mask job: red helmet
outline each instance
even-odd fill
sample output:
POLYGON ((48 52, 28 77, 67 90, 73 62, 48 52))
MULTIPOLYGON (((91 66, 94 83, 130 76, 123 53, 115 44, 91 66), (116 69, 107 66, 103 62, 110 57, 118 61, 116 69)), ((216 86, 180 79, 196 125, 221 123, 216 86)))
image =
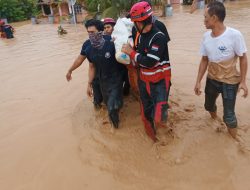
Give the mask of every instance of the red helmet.
POLYGON ((145 20, 152 15, 153 12, 151 7, 148 2, 142 1, 143 2, 139 2, 133 5, 130 11, 130 15, 131 21, 136 22, 144 21, 145 20))
POLYGON ((114 19, 110 18, 105 18, 103 22, 105 26, 106 23, 107 24, 115 25, 116 23, 114 19))

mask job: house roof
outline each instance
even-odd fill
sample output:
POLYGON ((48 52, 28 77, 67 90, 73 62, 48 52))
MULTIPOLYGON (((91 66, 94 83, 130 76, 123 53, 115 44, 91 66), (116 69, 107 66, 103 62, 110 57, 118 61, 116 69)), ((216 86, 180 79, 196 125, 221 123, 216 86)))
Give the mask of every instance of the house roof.
MULTIPOLYGON (((59 3, 59 1, 60 0, 37 0, 37 4, 55 4, 59 3)), ((62 2, 68 3, 68 0, 61 0, 60 2, 62 2)))

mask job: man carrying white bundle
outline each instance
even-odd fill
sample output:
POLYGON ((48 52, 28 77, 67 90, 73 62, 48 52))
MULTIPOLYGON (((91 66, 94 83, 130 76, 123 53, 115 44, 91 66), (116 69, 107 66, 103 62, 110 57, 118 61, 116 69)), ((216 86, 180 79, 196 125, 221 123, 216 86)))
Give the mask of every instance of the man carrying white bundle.
POLYGON ((147 133, 153 141, 157 141, 156 134, 156 127, 166 127, 167 122, 168 110, 168 99, 170 87, 171 69, 168 58, 166 54, 167 50, 167 37, 153 24, 152 15, 153 12, 151 6, 145 1, 134 4, 130 11, 130 19, 134 22, 136 29, 139 33, 139 37, 138 44, 134 49, 128 44, 124 44, 122 51, 127 54, 128 54, 135 64, 134 66, 137 68, 139 76, 138 83, 140 93, 141 107, 142 120, 143 120, 145 129, 147 133))

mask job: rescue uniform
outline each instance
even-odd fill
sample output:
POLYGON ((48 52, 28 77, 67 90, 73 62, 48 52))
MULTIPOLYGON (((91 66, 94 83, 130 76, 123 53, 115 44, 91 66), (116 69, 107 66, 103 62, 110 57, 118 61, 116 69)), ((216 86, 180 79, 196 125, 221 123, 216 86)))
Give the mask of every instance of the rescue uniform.
POLYGON ((167 38, 158 28, 153 25, 151 30, 149 32, 140 34, 138 40, 138 44, 135 51, 130 54, 130 56, 134 62, 134 66, 138 68, 138 76, 139 74, 138 85, 140 94, 141 104, 142 119, 147 133, 153 140, 157 140, 155 136, 156 132, 155 123, 164 123, 167 121, 168 99, 170 87, 171 69, 167 51, 167 38))
MULTIPOLYGON (((169 54, 168 47, 167 43, 171 40, 170 39, 167 29, 163 23, 161 21, 157 20, 155 16, 152 16, 152 21, 154 26, 160 30, 166 37, 166 59, 169 60, 169 54)), ((132 87, 136 94, 140 94, 138 92, 138 79, 135 68, 128 66, 130 78, 130 82, 132 83, 132 87)), ((138 42, 140 34, 141 33, 137 32, 135 25, 132 29, 132 37, 134 44, 134 48, 137 49, 138 42)))
MULTIPOLYGON (((167 43, 170 41, 170 37, 167 30, 166 26, 164 25, 165 24, 155 18, 155 16, 152 16, 153 24, 156 27, 166 36, 166 43, 167 43)), ((132 30, 132 37, 135 43, 133 44, 137 45, 138 43, 139 31, 138 33, 135 27, 133 27, 132 30)), ((169 57, 168 44, 167 47, 167 51, 166 49, 167 58, 169 61, 169 57)))

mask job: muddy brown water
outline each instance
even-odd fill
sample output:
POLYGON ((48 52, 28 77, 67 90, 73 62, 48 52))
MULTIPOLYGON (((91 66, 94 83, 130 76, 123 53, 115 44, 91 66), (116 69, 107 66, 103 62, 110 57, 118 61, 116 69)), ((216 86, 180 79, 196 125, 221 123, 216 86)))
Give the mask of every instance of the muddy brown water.
MULTIPOLYGON (((80 51, 82 43, 88 35, 82 25, 78 25, 76 29, 70 25, 64 25, 69 34, 62 36, 57 35, 57 25, 49 25, 45 24, 33 25, 27 24, 16 27, 15 39, 9 40, 0 40, 0 79, 1 83, 0 104, 0 190, 53 190, 57 189, 66 190, 98 190, 102 189, 147 190, 151 189, 158 190, 193 190, 197 189, 208 190, 249 190, 250 162, 250 120, 249 116, 250 108, 249 96, 246 100, 238 96, 236 108, 239 125, 240 142, 233 141, 225 130, 220 133, 216 133, 216 128, 222 126, 220 122, 211 120, 203 108, 203 96, 198 97, 194 95, 193 90, 200 58, 199 51, 202 35, 206 30, 203 23, 203 10, 199 10, 189 15, 189 7, 175 5, 173 17, 161 18, 168 28, 171 38, 169 46, 173 73, 173 85, 171 91, 171 108, 169 112, 169 123, 174 126, 174 133, 168 133, 163 130, 159 131, 160 142, 155 144, 146 136, 140 118, 139 105, 132 96, 125 98, 125 105, 121 112, 121 128, 115 131, 110 127, 105 108, 97 112, 93 109, 90 99, 86 97, 86 91, 88 63, 84 62, 82 66, 73 72, 73 80, 68 83, 65 78, 66 72, 80 51)), ((226 25, 239 29, 243 34, 249 50, 250 40, 250 1, 229 1, 225 3, 227 10, 226 25)), ((218 103, 220 116, 222 114, 221 101, 219 98, 218 103)), ((248 70, 247 82, 250 89, 250 74, 248 70)), ((250 55, 248 50, 248 59, 250 55)))

